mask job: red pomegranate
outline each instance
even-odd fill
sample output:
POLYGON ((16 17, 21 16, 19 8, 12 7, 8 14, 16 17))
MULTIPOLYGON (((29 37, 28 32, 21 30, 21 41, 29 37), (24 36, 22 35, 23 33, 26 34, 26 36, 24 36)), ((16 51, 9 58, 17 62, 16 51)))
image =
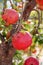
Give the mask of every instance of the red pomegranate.
POLYGON ((43 10, 43 6, 38 6, 38 9, 43 10))
POLYGON ((18 33, 12 37, 12 43, 13 47, 17 49, 18 50, 24 50, 30 46, 31 46, 32 42, 32 38, 30 34, 31 33, 24 32, 26 33, 20 32, 18 33))
POLYGON ((36 2, 39 6, 39 9, 43 10, 43 0, 36 0, 36 2))
POLYGON ((37 4, 43 6, 43 0, 36 0, 37 4))
POLYGON ((12 9, 6 9, 4 12, 3 16, 2 14, 2 18, 6 23, 6 25, 14 24, 18 21, 19 17, 19 16, 16 10, 12 9))
POLYGON ((39 65, 39 62, 36 58, 30 57, 27 59, 26 58, 24 65, 39 65))

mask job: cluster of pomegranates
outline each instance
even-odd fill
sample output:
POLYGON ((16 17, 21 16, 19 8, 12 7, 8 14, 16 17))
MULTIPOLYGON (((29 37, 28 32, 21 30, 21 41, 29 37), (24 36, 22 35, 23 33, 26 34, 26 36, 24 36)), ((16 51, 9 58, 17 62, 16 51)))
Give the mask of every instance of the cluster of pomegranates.
MULTIPOLYGON (((31 46, 32 42, 32 37, 30 33, 28 32, 18 32, 17 34, 12 36, 12 44, 15 49, 20 50, 24 50, 29 47, 31 46)), ((10 24, 15 24, 19 19, 19 15, 16 10, 12 9, 7 9, 4 11, 4 15, 3 13, 2 18, 5 22, 7 26, 12 25, 10 24)), ((37 61, 38 60, 32 57, 29 58, 25 61, 24 65, 39 65, 39 62, 37 61)), ((40 1, 39 3, 39 0, 36 0, 36 2, 40 5, 38 6, 43 6, 43 1, 41 0, 40 1)))
MULTIPOLYGON (((24 50, 30 46, 31 46, 32 42, 32 38, 30 33, 24 32, 26 33, 20 32, 15 35, 13 35, 12 39, 12 43, 13 47, 17 49, 18 50, 24 50)), ((10 24, 14 24, 19 20, 19 16, 16 10, 12 9, 7 9, 4 11, 4 15, 3 13, 2 18, 5 22, 7 26, 12 25, 10 24)))

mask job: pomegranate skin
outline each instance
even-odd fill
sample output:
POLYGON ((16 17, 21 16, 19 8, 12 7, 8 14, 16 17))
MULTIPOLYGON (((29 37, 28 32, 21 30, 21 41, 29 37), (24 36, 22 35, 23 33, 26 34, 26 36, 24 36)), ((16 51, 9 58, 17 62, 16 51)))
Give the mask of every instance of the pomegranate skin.
POLYGON ((19 19, 19 15, 16 10, 12 9, 6 9, 4 12, 3 16, 2 14, 2 19, 5 21, 6 25, 15 24, 19 19))
POLYGON ((36 58, 30 57, 29 58, 25 60, 24 65, 39 65, 39 62, 36 58))
POLYGON ((43 6, 43 0, 36 0, 37 4, 43 6))
POLYGON ((38 6, 38 9, 43 10, 43 6, 38 6))
POLYGON ((32 38, 30 34, 31 33, 24 32, 26 33, 20 32, 18 33, 12 37, 12 43, 13 47, 17 49, 18 50, 24 50, 30 46, 31 46, 32 42, 32 38))
POLYGON ((38 9, 43 10, 43 0, 36 0, 36 2, 38 5, 38 9))

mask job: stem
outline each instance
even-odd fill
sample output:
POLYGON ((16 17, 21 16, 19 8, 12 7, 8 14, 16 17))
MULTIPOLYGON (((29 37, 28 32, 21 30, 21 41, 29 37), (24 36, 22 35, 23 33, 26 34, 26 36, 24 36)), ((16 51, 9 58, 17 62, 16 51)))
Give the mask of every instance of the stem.
POLYGON ((21 21, 20 20, 15 24, 13 24, 13 27, 11 31, 10 32, 10 37, 6 40, 9 41, 10 40, 12 36, 17 34, 21 29, 22 28, 21 25, 21 21))
POLYGON ((3 14, 6 8, 6 4, 7 0, 4 0, 3 7, 4 5, 3 10, 3 11, 2 14, 3 14))
POLYGON ((42 22, 42 10, 41 12, 41 24, 42 22))
POLYGON ((34 0, 26 0, 26 2, 23 13, 22 18, 25 22, 29 17, 31 12, 36 5, 36 1, 34 0))
POLYGON ((37 30, 38 30, 41 22, 40 19, 40 14, 38 10, 34 9, 33 10, 37 12, 38 16, 38 21, 37 30))
POLYGON ((31 57, 31 46, 29 51, 30 55, 31 57))
POLYGON ((38 30, 41 22, 40 17, 40 12, 38 10, 34 9, 31 11, 36 11, 38 15, 38 23, 37 27, 35 26, 32 34, 39 34, 38 30))
POLYGON ((9 0, 11 4, 12 9, 14 9, 14 6, 11 0, 9 0))

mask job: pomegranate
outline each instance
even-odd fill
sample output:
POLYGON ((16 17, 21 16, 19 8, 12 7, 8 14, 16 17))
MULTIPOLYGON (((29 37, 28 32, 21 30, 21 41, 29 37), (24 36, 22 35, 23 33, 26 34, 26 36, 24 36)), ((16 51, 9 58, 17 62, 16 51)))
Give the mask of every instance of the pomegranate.
POLYGON ((20 32, 18 33, 12 37, 12 43, 13 47, 17 49, 18 50, 24 50, 30 46, 31 46, 32 42, 32 35, 31 37, 30 33, 24 32, 26 33, 20 32))
POLYGON ((24 65, 39 65, 39 62, 36 58, 30 57, 27 59, 26 58, 24 65))
POLYGON ((14 24, 18 21, 19 17, 19 16, 16 10, 12 9, 6 9, 4 12, 3 16, 2 14, 2 19, 5 21, 6 25, 14 24))

